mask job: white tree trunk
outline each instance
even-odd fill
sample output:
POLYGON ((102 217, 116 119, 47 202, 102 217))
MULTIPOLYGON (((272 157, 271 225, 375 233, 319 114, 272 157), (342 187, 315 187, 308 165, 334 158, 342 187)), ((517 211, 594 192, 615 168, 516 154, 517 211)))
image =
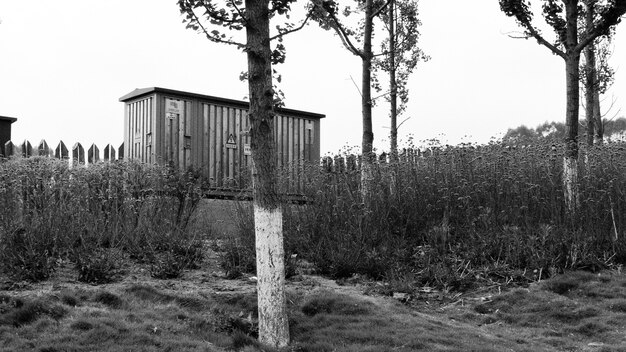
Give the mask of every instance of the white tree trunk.
POLYGON ((289 335, 284 287, 285 287, 284 252, 282 230, 282 209, 279 207, 272 209, 265 208, 255 203, 254 208, 254 215, 256 239, 256 255, 259 326, 259 337, 261 343, 275 347, 284 347, 288 345, 289 335))
POLYGON ((374 179, 373 161, 369 155, 363 154, 361 160, 361 168, 360 172, 361 176, 361 191, 362 199, 365 204, 369 204, 372 194, 374 179))
POLYGON ((578 208, 579 201, 578 176, 578 159, 574 158, 570 158, 564 157, 563 177, 564 191, 565 200, 567 208, 570 214, 575 214, 578 208))

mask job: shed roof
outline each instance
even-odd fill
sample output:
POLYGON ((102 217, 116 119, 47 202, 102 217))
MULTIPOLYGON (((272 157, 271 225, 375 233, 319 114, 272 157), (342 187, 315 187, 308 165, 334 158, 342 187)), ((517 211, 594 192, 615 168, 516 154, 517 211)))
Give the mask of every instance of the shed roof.
MULTIPOLYGON (((137 89, 119 98, 119 101, 126 102, 149 94, 158 93, 174 95, 198 99, 220 104, 230 105, 246 109, 249 108, 249 102, 218 97, 200 94, 169 89, 157 87, 150 87, 137 89)), ((287 114, 320 119, 325 117, 325 115, 317 113, 285 108, 276 108, 276 112, 282 114, 287 114)))
POLYGON ((17 118, 4 116, 0 116, 0 121, 9 121, 11 123, 15 122, 16 120, 17 122, 17 118))

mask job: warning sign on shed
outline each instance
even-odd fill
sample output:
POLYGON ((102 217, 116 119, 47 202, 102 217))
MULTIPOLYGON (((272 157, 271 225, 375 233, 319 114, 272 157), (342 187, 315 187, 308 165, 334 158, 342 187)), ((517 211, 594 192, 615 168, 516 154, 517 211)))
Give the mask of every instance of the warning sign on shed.
POLYGON ((166 109, 166 113, 177 114, 183 114, 184 102, 176 100, 169 99, 165 99, 166 109))
POLYGON ((231 148, 235 149, 237 148, 236 139, 235 135, 231 133, 225 143, 226 148, 231 148))

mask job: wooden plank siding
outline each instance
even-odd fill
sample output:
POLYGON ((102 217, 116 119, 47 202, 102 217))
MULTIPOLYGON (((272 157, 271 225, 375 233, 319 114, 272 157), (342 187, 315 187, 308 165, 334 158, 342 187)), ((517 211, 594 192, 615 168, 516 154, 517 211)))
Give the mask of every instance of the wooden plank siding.
POLYGON ((125 147, 124 152, 129 158, 141 160, 143 162, 154 162, 153 153, 151 144, 152 138, 151 133, 153 129, 152 127, 154 119, 153 116, 153 96, 148 98, 140 99, 127 103, 125 108, 124 127, 124 133, 125 147))
MULTIPOLYGON (((208 179, 212 187, 218 189, 247 189, 250 185, 251 156, 245 153, 250 143, 249 128, 250 124, 247 113, 248 102, 239 101, 159 88, 138 89, 119 99, 126 104, 124 120, 124 135, 127 157, 149 163, 171 163, 180 168, 194 167, 201 170, 208 179)), ((277 167, 288 168, 290 190, 297 191, 302 185, 301 171, 305 162, 319 163, 320 149, 320 120, 324 115, 277 107, 273 125, 277 167)))

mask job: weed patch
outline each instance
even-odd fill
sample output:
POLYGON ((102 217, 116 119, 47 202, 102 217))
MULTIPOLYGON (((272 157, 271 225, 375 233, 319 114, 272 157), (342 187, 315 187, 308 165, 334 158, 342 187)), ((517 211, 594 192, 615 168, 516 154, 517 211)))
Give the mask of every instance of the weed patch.
POLYGON ((47 316, 55 320, 62 319, 67 314, 67 310, 60 306, 51 304, 37 300, 24 302, 19 300, 8 303, 13 306, 10 308, 4 307, 0 316, 0 325, 10 325, 15 327, 19 327, 33 323, 43 316, 47 316))
POLYGON ((118 309, 122 307, 125 302, 117 295, 107 291, 101 291, 96 293, 93 299, 95 301, 103 304, 111 308, 118 309))

